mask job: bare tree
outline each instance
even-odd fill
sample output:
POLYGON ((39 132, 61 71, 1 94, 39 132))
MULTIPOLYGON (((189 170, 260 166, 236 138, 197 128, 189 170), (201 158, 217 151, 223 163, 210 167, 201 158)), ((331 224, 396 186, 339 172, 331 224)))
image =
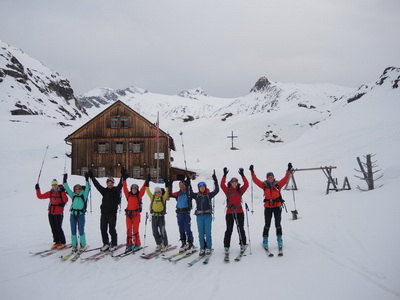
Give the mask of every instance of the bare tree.
MULTIPOLYGON (((376 162, 377 161, 372 161, 372 157, 376 156, 375 155, 369 154, 363 157, 367 158, 365 163, 361 161, 359 157, 357 157, 357 160, 360 167, 360 170, 355 169, 355 171, 362 173, 363 177, 358 176, 354 176, 358 178, 366 181, 368 188, 367 190, 363 189, 358 186, 357 187, 359 190, 364 191, 372 190, 376 187, 375 186, 374 182, 383 177, 381 174, 378 178, 374 179, 374 174, 381 171, 382 170, 378 170, 374 171, 373 169, 377 167, 376 162)), ((378 186, 381 187, 382 185, 378 186)))

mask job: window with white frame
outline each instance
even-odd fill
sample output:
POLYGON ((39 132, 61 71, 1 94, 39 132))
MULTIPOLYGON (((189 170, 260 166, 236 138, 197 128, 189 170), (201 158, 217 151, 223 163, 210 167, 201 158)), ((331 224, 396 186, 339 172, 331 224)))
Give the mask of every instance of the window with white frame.
POLYGON ((116 142, 115 145, 115 153, 123 153, 124 151, 124 142, 116 142))
POLYGON ((132 175, 133 178, 139 178, 141 177, 140 170, 140 166, 133 166, 132 175))
POLYGON ((129 142, 129 151, 133 153, 139 153, 143 152, 143 142, 139 141, 134 141, 136 142, 129 142))
POLYGON ((111 118, 111 124, 110 124, 111 126, 109 127, 114 128, 118 128, 119 126, 118 127, 119 123, 118 125, 119 121, 119 118, 115 116, 114 116, 112 117, 111 118))

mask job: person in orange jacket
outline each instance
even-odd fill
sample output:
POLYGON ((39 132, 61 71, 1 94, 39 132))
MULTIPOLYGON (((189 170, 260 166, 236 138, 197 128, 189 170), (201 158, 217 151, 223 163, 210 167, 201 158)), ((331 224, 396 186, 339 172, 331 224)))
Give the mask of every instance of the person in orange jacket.
POLYGON ((280 181, 276 181, 273 172, 268 172, 266 176, 267 180, 262 182, 262 181, 258 179, 254 172, 254 167, 252 164, 249 169, 252 175, 252 178, 255 184, 261 188, 264 192, 264 211, 265 225, 263 231, 263 247, 268 249, 268 242, 269 230, 273 214, 274 215, 276 232, 277 237, 278 247, 281 249, 283 245, 282 234, 281 220, 282 204, 282 199, 280 191, 287 182, 292 168, 292 164, 288 162, 288 168, 284 177, 280 181))
POLYGON ((48 214, 49 223, 52 231, 53 237, 53 244, 52 249, 56 248, 61 249, 66 247, 66 241, 64 233, 62 227, 64 207, 68 201, 68 198, 65 191, 63 185, 58 185, 58 181, 54 178, 51 184, 52 186, 51 190, 43 194, 41 192, 38 182, 35 186, 36 194, 39 199, 49 199, 48 214))
POLYGON ((226 221, 226 229, 224 237, 224 247, 225 253, 229 253, 232 232, 233 232, 234 223, 236 223, 238 228, 240 248, 244 252, 246 245, 246 236, 244 228, 244 212, 241 204, 242 202, 242 196, 246 191, 248 189, 249 185, 247 178, 244 176, 244 172, 243 168, 239 168, 239 173, 242 178, 243 182, 243 186, 240 185, 237 178, 233 177, 226 186, 226 176, 229 172, 226 166, 223 170, 223 176, 221 181, 220 186, 227 198, 226 221))
POLYGON ((127 240, 125 252, 136 251, 141 248, 141 244, 139 232, 139 228, 141 216, 142 206, 142 198, 144 195, 146 189, 145 182, 139 192, 139 186, 136 184, 132 184, 129 192, 127 185, 127 181, 126 181, 129 175, 126 171, 123 176, 123 188, 124 194, 127 200, 127 207, 125 210, 126 219, 127 235, 127 240))

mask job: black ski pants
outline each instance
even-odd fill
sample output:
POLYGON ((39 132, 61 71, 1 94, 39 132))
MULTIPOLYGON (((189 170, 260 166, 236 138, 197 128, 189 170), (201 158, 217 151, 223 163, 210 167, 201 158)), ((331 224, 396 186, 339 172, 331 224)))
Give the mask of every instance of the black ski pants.
POLYGON ((115 214, 101 214, 100 224, 100 228, 102 237, 103 244, 107 244, 108 245, 110 244, 108 235, 107 230, 109 230, 109 234, 111 235, 111 245, 113 246, 117 246, 117 236, 116 227, 117 215, 115 214))
POLYGON ((151 219, 152 224, 152 228, 153 236, 155 239, 156 244, 159 245, 168 246, 168 240, 167 233, 165 227, 165 217, 163 216, 152 216, 152 221, 151 219))
POLYGON ((64 233, 62 228, 63 216, 64 215, 60 215, 48 214, 49 223, 50 225, 53 237, 53 242, 56 243, 62 244, 66 244, 66 241, 64 233))
POLYGON ((226 229, 224 237, 224 245, 225 249, 230 247, 231 237, 233 231, 234 223, 238 224, 237 225, 237 229, 239 234, 239 244, 242 245, 246 245, 246 236, 244 228, 244 213, 232 213, 230 214, 226 214, 226 229), (235 222, 235 218, 237 219, 235 222))
POLYGON ((282 208, 279 206, 276 207, 272 208, 265 207, 264 212, 265 224, 263 232, 263 237, 268 237, 269 235, 269 231, 271 223, 272 217, 273 215, 275 220, 276 235, 278 236, 282 236, 281 217, 282 208))

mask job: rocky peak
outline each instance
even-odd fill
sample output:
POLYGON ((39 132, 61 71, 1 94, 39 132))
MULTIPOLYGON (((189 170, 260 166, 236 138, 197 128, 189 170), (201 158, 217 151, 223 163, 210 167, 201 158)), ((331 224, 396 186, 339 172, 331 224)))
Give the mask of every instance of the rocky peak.
POLYGON ((0 83, 1 87, 0 91, 8 106, 11 114, 46 115, 57 118, 61 116, 68 120, 71 120, 82 117, 86 112, 76 100, 73 90, 70 85, 69 81, 63 78, 57 73, 44 66, 43 64, 27 55, 21 50, 13 47, 0 40, 0 83), (46 109, 52 107, 52 109, 46 109))
POLYGON ((260 92, 266 90, 267 87, 271 84, 269 80, 265 77, 261 77, 256 83, 252 89, 251 88, 250 93, 255 92, 260 92))
POLYGON ((179 93, 178 96, 191 99, 198 99, 198 96, 203 96, 208 97, 208 96, 203 89, 199 87, 194 89, 185 90, 179 93))
POLYGON ((385 69, 383 73, 380 77, 378 81, 376 83, 377 85, 381 85, 389 83, 393 89, 398 88, 400 79, 400 68, 393 67, 389 67, 385 69))

